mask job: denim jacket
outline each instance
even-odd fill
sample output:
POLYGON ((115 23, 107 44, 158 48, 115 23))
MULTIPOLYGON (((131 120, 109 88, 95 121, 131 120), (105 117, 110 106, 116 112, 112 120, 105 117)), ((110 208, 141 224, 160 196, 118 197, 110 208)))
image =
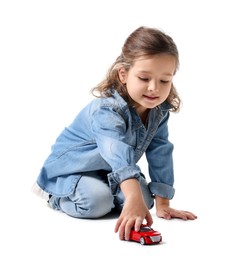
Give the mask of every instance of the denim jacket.
POLYGON ((63 197, 68 196, 72 194, 83 172, 96 171, 103 170, 107 172, 108 182, 112 192, 115 196, 119 188, 119 184, 123 181, 130 178, 138 178, 142 173, 137 163, 145 152, 148 165, 149 176, 151 180, 148 185, 152 194, 171 199, 174 195, 173 182, 174 184, 173 161, 172 156, 173 144, 168 141, 168 128, 167 124, 169 117, 169 105, 165 102, 159 106, 150 110, 147 121, 147 126, 145 127, 135 109, 127 104, 127 103, 115 90, 111 97, 100 98, 96 98, 82 109, 71 124, 63 130, 52 147, 52 151, 44 163, 37 180, 37 183, 43 191, 56 196, 63 197))

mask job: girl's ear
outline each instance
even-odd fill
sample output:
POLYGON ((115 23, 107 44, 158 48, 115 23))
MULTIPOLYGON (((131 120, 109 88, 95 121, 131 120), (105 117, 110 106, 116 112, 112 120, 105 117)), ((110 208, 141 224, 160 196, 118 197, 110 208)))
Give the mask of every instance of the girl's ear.
POLYGON ((127 72, 124 67, 121 66, 118 70, 118 73, 120 81, 124 84, 126 83, 127 73, 127 72))

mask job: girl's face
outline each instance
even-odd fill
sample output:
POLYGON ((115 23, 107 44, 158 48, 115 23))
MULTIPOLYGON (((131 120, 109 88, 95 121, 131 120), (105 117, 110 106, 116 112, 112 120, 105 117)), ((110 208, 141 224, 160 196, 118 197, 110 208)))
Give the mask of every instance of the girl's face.
POLYGON ((131 98, 135 101, 136 105, 135 106, 137 111, 140 115, 148 109, 153 108, 162 103, 166 100, 170 92, 172 85, 173 76, 176 70, 176 59, 172 55, 166 54, 160 54, 149 57, 143 57, 137 60, 131 68, 127 72, 123 67, 119 71, 119 76, 122 83, 126 84, 127 91, 131 98))

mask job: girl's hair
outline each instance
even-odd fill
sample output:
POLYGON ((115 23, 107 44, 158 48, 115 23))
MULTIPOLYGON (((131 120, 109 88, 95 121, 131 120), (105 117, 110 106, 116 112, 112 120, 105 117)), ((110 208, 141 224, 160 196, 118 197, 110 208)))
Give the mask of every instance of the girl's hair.
MULTIPOLYGON (((99 83, 92 91, 94 96, 104 97, 108 97, 112 95, 112 90, 116 89, 121 96, 127 101, 129 105, 133 105, 134 101, 130 97, 128 93, 125 85, 120 81, 118 73, 118 69, 122 66, 128 71, 132 67, 136 60, 142 56, 150 56, 158 54, 165 53, 174 56, 176 60, 176 71, 179 66, 179 56, 177 48, 172 38, 161 31, 157 29, 142 26, 135 30, 126 40, 122 48, 122 52, 112 65, 108 71, 106 76, 104 80, 99 83)), ((171 106, 171 111, 175 112, 179 111, 181 101, 175 88, 172 82, 172 86, 169 94, 166 100, 171 106)))

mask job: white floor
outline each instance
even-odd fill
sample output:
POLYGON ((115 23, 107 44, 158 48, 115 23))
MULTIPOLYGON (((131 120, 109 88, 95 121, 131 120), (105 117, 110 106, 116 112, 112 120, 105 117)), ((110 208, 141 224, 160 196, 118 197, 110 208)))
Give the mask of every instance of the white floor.
POLYGON ((207 196, 203 196, 196 194, 182 204, 186 205, 198 215, 198 219, 194 221, 170 220, 158 219, 151 210, 154 217, 154 222, 153 227, 162 233, 163 240, 162 244, 150 246, 143 246, 138 243, 132 242, 120 241, 117 234, 113 232, 114 227, 116 220, 116 216, 112 215, 102 219, 96 220, 82 220, 69 217, 62 213, 52 210, 43 200, 31 193, 31 191, 23 192, 24 185, 15 190, 15 194, 10 194, 2 198, 1 229, 1 242, 0 259, 48 259, 82 259, 86 258, 93 259, 97 258, 102 259, 129 259, 133 258, 140 259, 154 258, 173 259, 186 259, 191 260, 196 259, 200 260, 209 259, 237 259, 241 260, 243 256, 241 235, 242 231, 242 212, 238 203, 232 203, 226 198, 215 195, 221 201, 209 200, 207 196))
MULTIPOLYGON (((242 242, 243 224, 242 201, 243 197, 242 180, 243 167, 242 162, 243 131, 242 120, 242 62, 243 58, 242 11, 240 0, 222 1, 206 1, 180 0, 168 1, 156 0, 152 1, 140 0, 116 2, 107 0, 73 1, 48 0, 38 1, 26 0, 0 1, 0 126, 1 171, 0 194, 1 198, 0 211, 0 259, 5 260, 21 259, 49 260, 94 259, 154 259, 173 260, 178 259, 189 260, 222 259, 243 260, 242 242), (121 241, 113 231, 117 219, 113 216, 98 220, 83 220, 71 218, 49 208, 45 202, 31 192, 31 187, 36 179, 43 162, 50 151, 50 147, 61 130, 70 123, 79 110, 91 97, 89 92, 101 79, 110 65, 117 56, 125 39, 132 30, 141 25, 146 25, 160 28, 172 36, 178 45, 180 56, 180 68, 175 78, 175 84, 183 100, 183 107, 179 114, 171 117, 170 126, 170 138, 174 145, 175 185, 176 193, 172 203, 173 207, 194 212, 199 218, 193 221, 172 220, 168 221, 154 217, 154 227, 162 233, 163 243, 155 246, 143 246, 137 243, 121 241)), ((147 169, 146 164, 142 163, 143 174, 147 169)))

